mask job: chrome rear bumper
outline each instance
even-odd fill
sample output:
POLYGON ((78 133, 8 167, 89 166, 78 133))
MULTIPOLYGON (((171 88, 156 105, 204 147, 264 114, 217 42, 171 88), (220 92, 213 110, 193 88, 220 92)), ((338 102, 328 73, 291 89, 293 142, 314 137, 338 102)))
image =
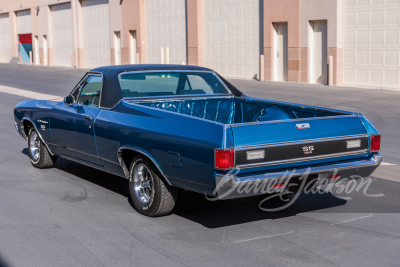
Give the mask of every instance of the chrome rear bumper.
POLYGON ((298 177, 304 175, 318 174, 318 178, 323 179, 327 179, 332 175, 340 174, 340 177, 349 177, 353 176, 362 177, 369 177, 381 163, 383 160, 383 155, 377 154, 367 160, 349 161, 350 162, 332 164, 299 169, 295 169, 284 171, 267 173, 250 176, 238 177, 234 174, 222 175, 216 175, 216 190, 218 198, 223 199, 227 199, 245 197, 258 195, 269 193, 275 193, 283 188, 272 189, 272 187, 277 184, 287 183, 292 177, 298 177), (263 186, 265 190, 260 190, 263 186))

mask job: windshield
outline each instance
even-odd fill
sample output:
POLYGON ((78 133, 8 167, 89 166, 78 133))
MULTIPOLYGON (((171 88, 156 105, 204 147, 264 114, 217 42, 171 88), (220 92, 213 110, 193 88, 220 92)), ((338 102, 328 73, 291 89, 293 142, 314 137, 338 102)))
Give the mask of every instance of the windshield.
POLYGON ((151 72, 147 73, 125 74, 120 77, 121 90, 124 98, 139 97, 187 95, 223 94, 229 94, 229 92, 226 88, 214 74, 203 72, 170 72, 151 72))

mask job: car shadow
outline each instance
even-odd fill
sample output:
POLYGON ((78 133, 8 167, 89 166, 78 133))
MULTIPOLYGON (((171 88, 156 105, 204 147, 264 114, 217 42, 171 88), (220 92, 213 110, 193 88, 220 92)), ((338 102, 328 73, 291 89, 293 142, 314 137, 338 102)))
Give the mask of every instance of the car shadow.
MULTIPOLYGON (((268 195, 243 198, 228 200, 222 200, 212 201, 207 199, 205 195, 189 191, 179 190, 177 202, 172 214, 194 222, 209 228, 217 228, 264 220, 271 220, 294 216, 300 213, 316 211, 344 205, 348 202, 347 201, 336 197, 330 193, 318 194, 300 194, 298 198, 288 207, 280 211, 270 212, 260 209, 272 209, 281 207, 285 205, 293 199, 294 194, 285 199, 289 201, 285 201, 277 197, 260 204, 268 195)), ((86 181, 104 188, 125 197, 134 210, 135 209, 132 201, 130 197, 128 180, 117 176, 76 163, 59 157, 55 167, 60 170, 75 176, 86 181)), ((28 155, 28 149, 23 149, 22 153, 28 155)))
POLYGON ((348 202, 347 201, 336 197, 330 193, 318 194, 308 194, 302 193, 296 198, 295 194, 283 196, 282 199, 278 196, 274 197, 263 202, 267 198, 273 195, 266 195, 243 198, 228 200, 221 200, 213 201, 207 200, 204 195, 187 191, 183 191, 179 194, 177 203, 173 213, 188 220, 195 222, 209 228, 217 228, 241 224, 263 220, 274 220, 294 216, 301 213, 316 211, 344 205, 348 202), (292 203, 281 210, 280 209, 292 201, 292 203), (276 211, 267 211, 267 210, 279 209, 276 211))

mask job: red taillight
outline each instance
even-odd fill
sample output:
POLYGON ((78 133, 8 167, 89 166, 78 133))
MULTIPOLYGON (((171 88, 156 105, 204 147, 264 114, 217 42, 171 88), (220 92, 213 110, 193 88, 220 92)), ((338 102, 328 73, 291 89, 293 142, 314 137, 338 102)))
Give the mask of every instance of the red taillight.
POLYGON ((376 152, 380 150, 381 139, 381 135, 371 135, 370 138, 370 152, 376 152))
POLYGON ((284 187, 285 183, 281 183, 277 184, 275 184, 275 185, 271 187, 273 188, 280 188, 284 187))
POLYGON ((339 179, 341 177, 340 174, 336 174, 338 175, 331 175, 329 178, 329 180, 339 179))
POLYGON ((215 150, 215 168, 218 169, 229 169, 234 167, 234 150, 232 149, 228 150, 215 150))

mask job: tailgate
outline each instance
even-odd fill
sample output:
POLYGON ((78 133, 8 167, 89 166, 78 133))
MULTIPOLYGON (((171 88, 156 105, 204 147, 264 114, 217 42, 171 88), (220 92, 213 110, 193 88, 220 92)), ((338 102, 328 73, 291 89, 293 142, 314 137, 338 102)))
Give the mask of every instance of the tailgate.
POLYGON ((329 158, 363 154, 367 153, 368 143, 368 135, 366 130, 360 119, 356 116, 350 114, 349 116, 333 117, 334 118, 324 117, 316 119, 281 121, 262 123, 239 124, 231 126, 235 144, 236 152, 236 166, 240 168, 245 168, 299 162, 329 158))

